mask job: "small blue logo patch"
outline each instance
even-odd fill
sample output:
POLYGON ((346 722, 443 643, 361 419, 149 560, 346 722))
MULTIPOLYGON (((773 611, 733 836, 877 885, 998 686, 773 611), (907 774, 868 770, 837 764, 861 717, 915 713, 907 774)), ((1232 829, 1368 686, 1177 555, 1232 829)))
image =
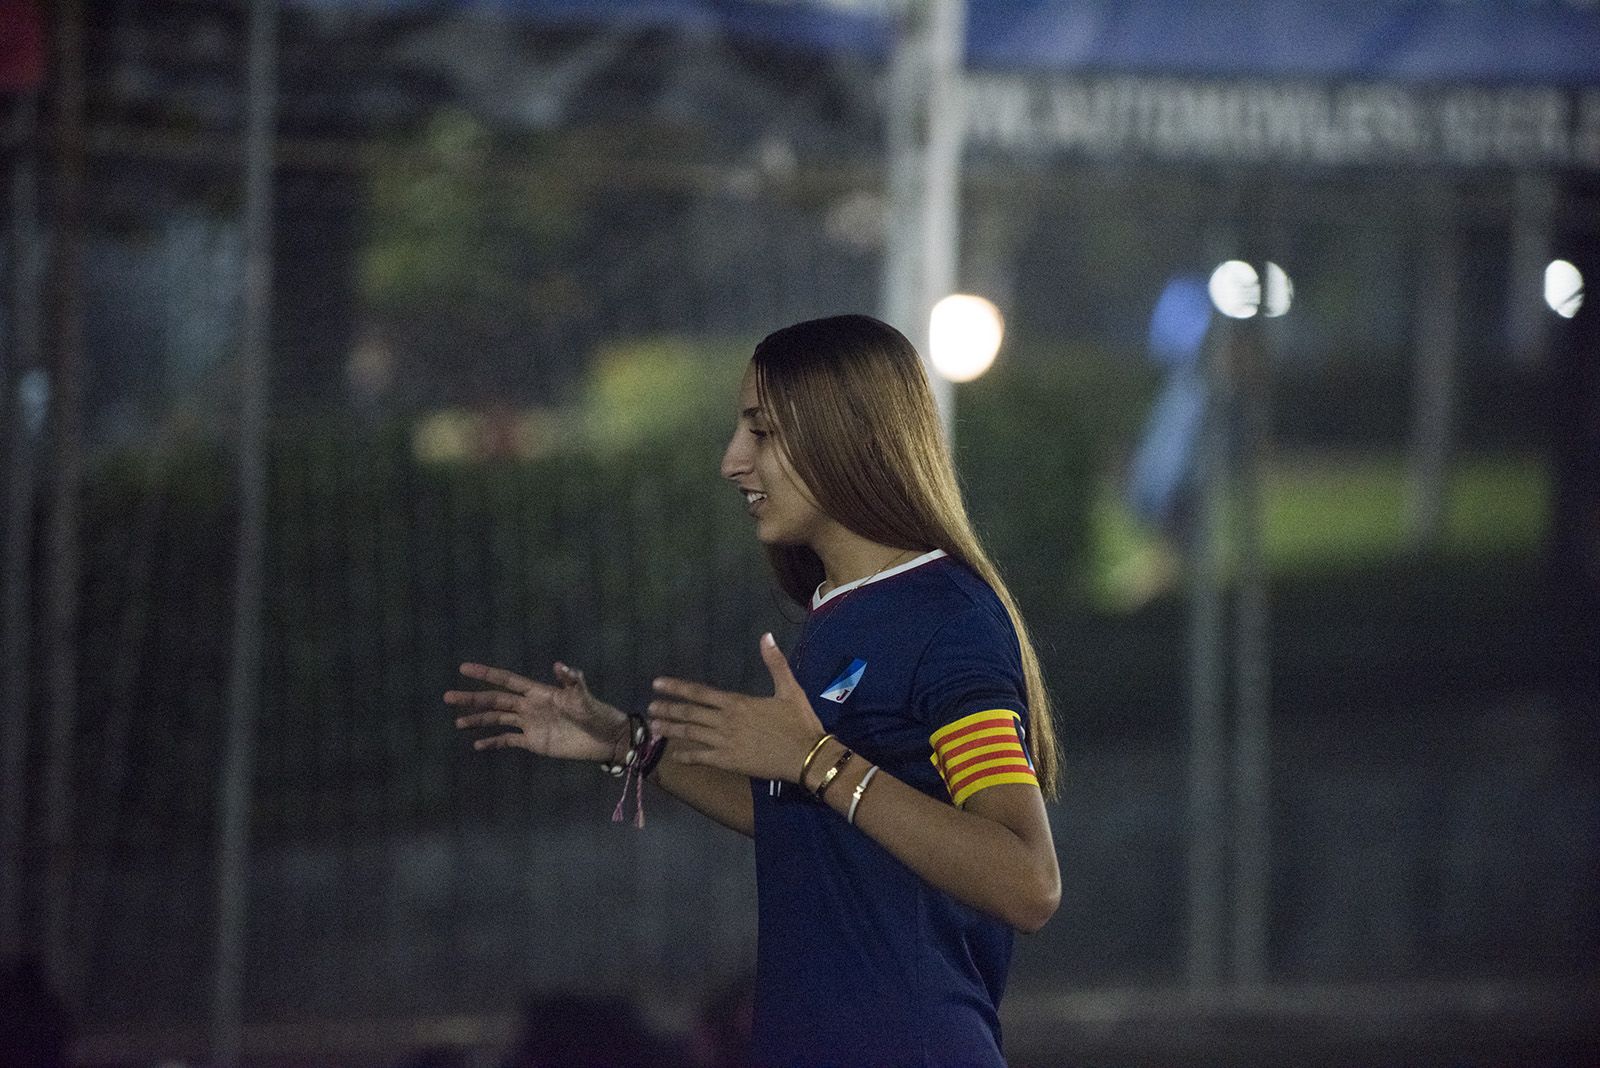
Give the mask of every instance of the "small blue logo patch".
POLYGON ((843 673, 831 683, 821 694, 822 698, 843 704, 859 684, 867 665, 865 661, 858 658, 853 660, 843 673))

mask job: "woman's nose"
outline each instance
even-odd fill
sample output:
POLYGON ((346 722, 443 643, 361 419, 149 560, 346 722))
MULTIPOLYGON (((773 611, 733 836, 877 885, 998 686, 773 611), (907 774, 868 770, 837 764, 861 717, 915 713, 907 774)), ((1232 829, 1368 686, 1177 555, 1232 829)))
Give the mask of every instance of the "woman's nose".
POLYGON ((749 465, 747 451, 740 446, 739 436, 736 432, 724 452, 720 468, 721 477, 730 480, 736 480, 749 471, 749 465))

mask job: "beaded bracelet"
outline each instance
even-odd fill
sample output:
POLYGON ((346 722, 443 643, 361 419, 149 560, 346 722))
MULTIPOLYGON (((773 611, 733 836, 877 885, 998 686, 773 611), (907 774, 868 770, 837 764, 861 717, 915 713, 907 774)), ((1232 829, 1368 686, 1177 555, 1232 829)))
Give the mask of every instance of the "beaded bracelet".
POLYGON ((602 762, 600 767, 614 777, 625 777, 622 794, 612 815, 612 822, 623 821, 628 794, 631 788, 635 795, 635 808, 634 825, 639 828, 644 827, 644 781, 660 761, 668 739, 652 737, 647 720, 631 713, 628 717, 633 726, 629 736, 631 745, 620 763, 602 762))
POLYGON ((846 747, 843 755, 833 767, 825 774, 814 795, 818 801, 822 801, 825 793, 831 784, 853 757, 853 752, 846 747))
POLYGON ((642 717, 630 714, 628 718, 632 726, 630 734, 630 747, 621 762, 613 763, 608 761, 599 763, 602 770, 615 777, 621 777, 636 763, 649 735, 648 725, 642 717))
POLYGON ((852 793, 852 797, 846 817, 848 824, 853 825, 856 812, 869 783, 879 770, 878 765, 871 765, 852 793))

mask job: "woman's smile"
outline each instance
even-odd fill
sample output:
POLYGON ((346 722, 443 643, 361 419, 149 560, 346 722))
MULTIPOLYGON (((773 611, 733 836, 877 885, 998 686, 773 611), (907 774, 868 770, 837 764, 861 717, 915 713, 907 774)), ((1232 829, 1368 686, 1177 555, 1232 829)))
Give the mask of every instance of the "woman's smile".
POLYGON ((761 409, 753 365, 744 375, 736 405, 736 426, 721 463, 721 475, 734 484, 745 499, 747 514, 756 520, 756 538, 767 545, 809 545, 830 522, 809 497, 792 467, 768 414, 761 409))

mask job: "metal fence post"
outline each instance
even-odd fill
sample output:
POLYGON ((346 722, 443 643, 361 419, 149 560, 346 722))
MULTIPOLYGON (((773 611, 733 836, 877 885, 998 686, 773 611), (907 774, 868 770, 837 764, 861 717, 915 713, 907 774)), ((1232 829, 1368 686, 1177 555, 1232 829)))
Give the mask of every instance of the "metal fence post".
POLYGON ((241 1001, 249 872, 251 793, 255 761, 255 720, 260 691, 266 473, 266 435, 272 254, 271 240, 276 96, 277 0, 251 0, 245 164, 243 308, 240 351, 240 413, 238 465, 240 506, 225 757, 219 787, 216 958, 211 1022, 213 1059, 224 1068, 238 1063, 242 1041, 241 1001))

